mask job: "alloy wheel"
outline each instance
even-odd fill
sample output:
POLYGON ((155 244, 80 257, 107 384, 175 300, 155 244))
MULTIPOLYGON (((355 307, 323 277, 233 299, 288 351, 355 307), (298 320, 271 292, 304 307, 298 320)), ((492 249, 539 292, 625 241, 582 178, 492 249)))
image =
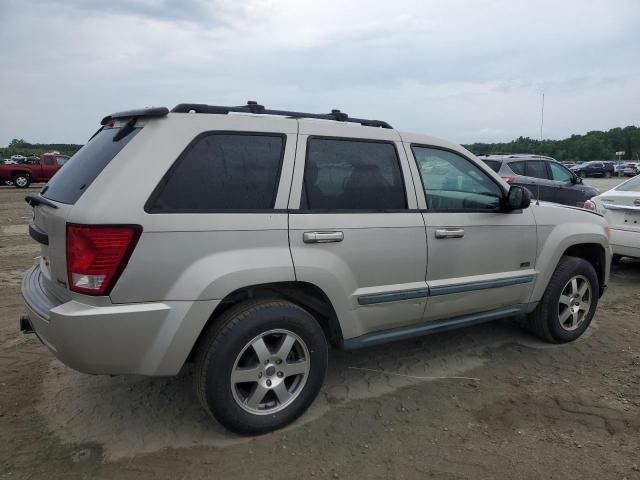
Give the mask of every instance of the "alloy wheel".
POLYGON ((244 410, 252 414, 263 415, 273 414, 287 407, 300 395, 308 378, 310 369, 310 355, 305 342, 296 334, 288 330, 276 329, 260 334, 245 345, 235 360, 230 379, 233 396, 238 405, 244 410))
POLYGON ((589 281, 584 275, 579 275, 572 278, 567 282, 560 295, 558 306, 558 319, 562 328, 568 331, 576 330, 584 321, 588 316, 591 304, 592 296, 592 289, 589 281))

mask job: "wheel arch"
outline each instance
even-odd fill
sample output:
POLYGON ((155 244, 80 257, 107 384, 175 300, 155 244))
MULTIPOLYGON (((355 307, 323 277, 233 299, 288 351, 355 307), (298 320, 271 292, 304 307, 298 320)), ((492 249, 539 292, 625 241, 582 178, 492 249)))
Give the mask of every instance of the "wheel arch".
POLYGON ((323 290, 317 286, 308 282, 292 281, 277 282, 245 286, 232 291, 223 298, 214 310, 200 332, 189 355, 188 360, 192 359, 207 327, 228 309, 245 301, 263 298, 268 299, 276 298, 289 301, 307 310, 315 317, 322 328, 330 344, 335 348, 342 348, 343 342, 342 330, 335 310, 329 298, 323 290))

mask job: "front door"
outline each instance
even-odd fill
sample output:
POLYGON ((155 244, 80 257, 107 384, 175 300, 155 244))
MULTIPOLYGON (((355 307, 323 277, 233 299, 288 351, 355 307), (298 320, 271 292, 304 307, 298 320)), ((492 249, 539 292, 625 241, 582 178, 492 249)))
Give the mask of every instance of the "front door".
POLYGON ((424 202, 423 214, 427 230, 428 254, 427 278, 429 298, 424 320, 439 320, 522 305, 528 302, 536 272, 536 225, 530 209, 508 212, 501 211, 500 202, 505 193, 504 187, 486 171, 470 159, 452 151, 426 145, 406 144, 406 150, 413 155, 420 173, 423 188, 418 202, 424 202))
POLYGON ((300 120, 300 130, 290 205, 289 225, 290 245, 297 280, 313 284, 321 288, 331 301, 341 322, 344 339, 356 337, 377 330, 382 330, 418 322, 422 319, 427 295, 425 277, 427 248, 423 218, 417 208, 416 197, 406 155, 396 131, 381 129, 374 140, 364 137, 368 129, 300 120))

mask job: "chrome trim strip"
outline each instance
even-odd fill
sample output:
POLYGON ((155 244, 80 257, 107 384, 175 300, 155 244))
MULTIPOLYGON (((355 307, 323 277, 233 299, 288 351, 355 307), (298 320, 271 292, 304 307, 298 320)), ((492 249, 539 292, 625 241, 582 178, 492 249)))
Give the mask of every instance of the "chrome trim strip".
POLYGON ((428 297, 429 295, 429 288, 419 288, 421 289, 406 290, 389 293, 385 293, 369 294, 358 297, 358 305, 368 305, 398 301, 428 297))

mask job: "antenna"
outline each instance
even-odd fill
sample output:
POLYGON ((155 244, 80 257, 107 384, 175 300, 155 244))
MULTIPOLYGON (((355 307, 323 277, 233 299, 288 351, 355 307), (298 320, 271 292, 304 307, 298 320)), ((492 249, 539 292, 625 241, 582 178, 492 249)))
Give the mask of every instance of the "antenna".
POLYGON ((543 92, 542 94, 541 113, 540 135, 540 139, 541 143, 543 139, 543 134, 544 114, 544 98, 545 96, 543 92))

